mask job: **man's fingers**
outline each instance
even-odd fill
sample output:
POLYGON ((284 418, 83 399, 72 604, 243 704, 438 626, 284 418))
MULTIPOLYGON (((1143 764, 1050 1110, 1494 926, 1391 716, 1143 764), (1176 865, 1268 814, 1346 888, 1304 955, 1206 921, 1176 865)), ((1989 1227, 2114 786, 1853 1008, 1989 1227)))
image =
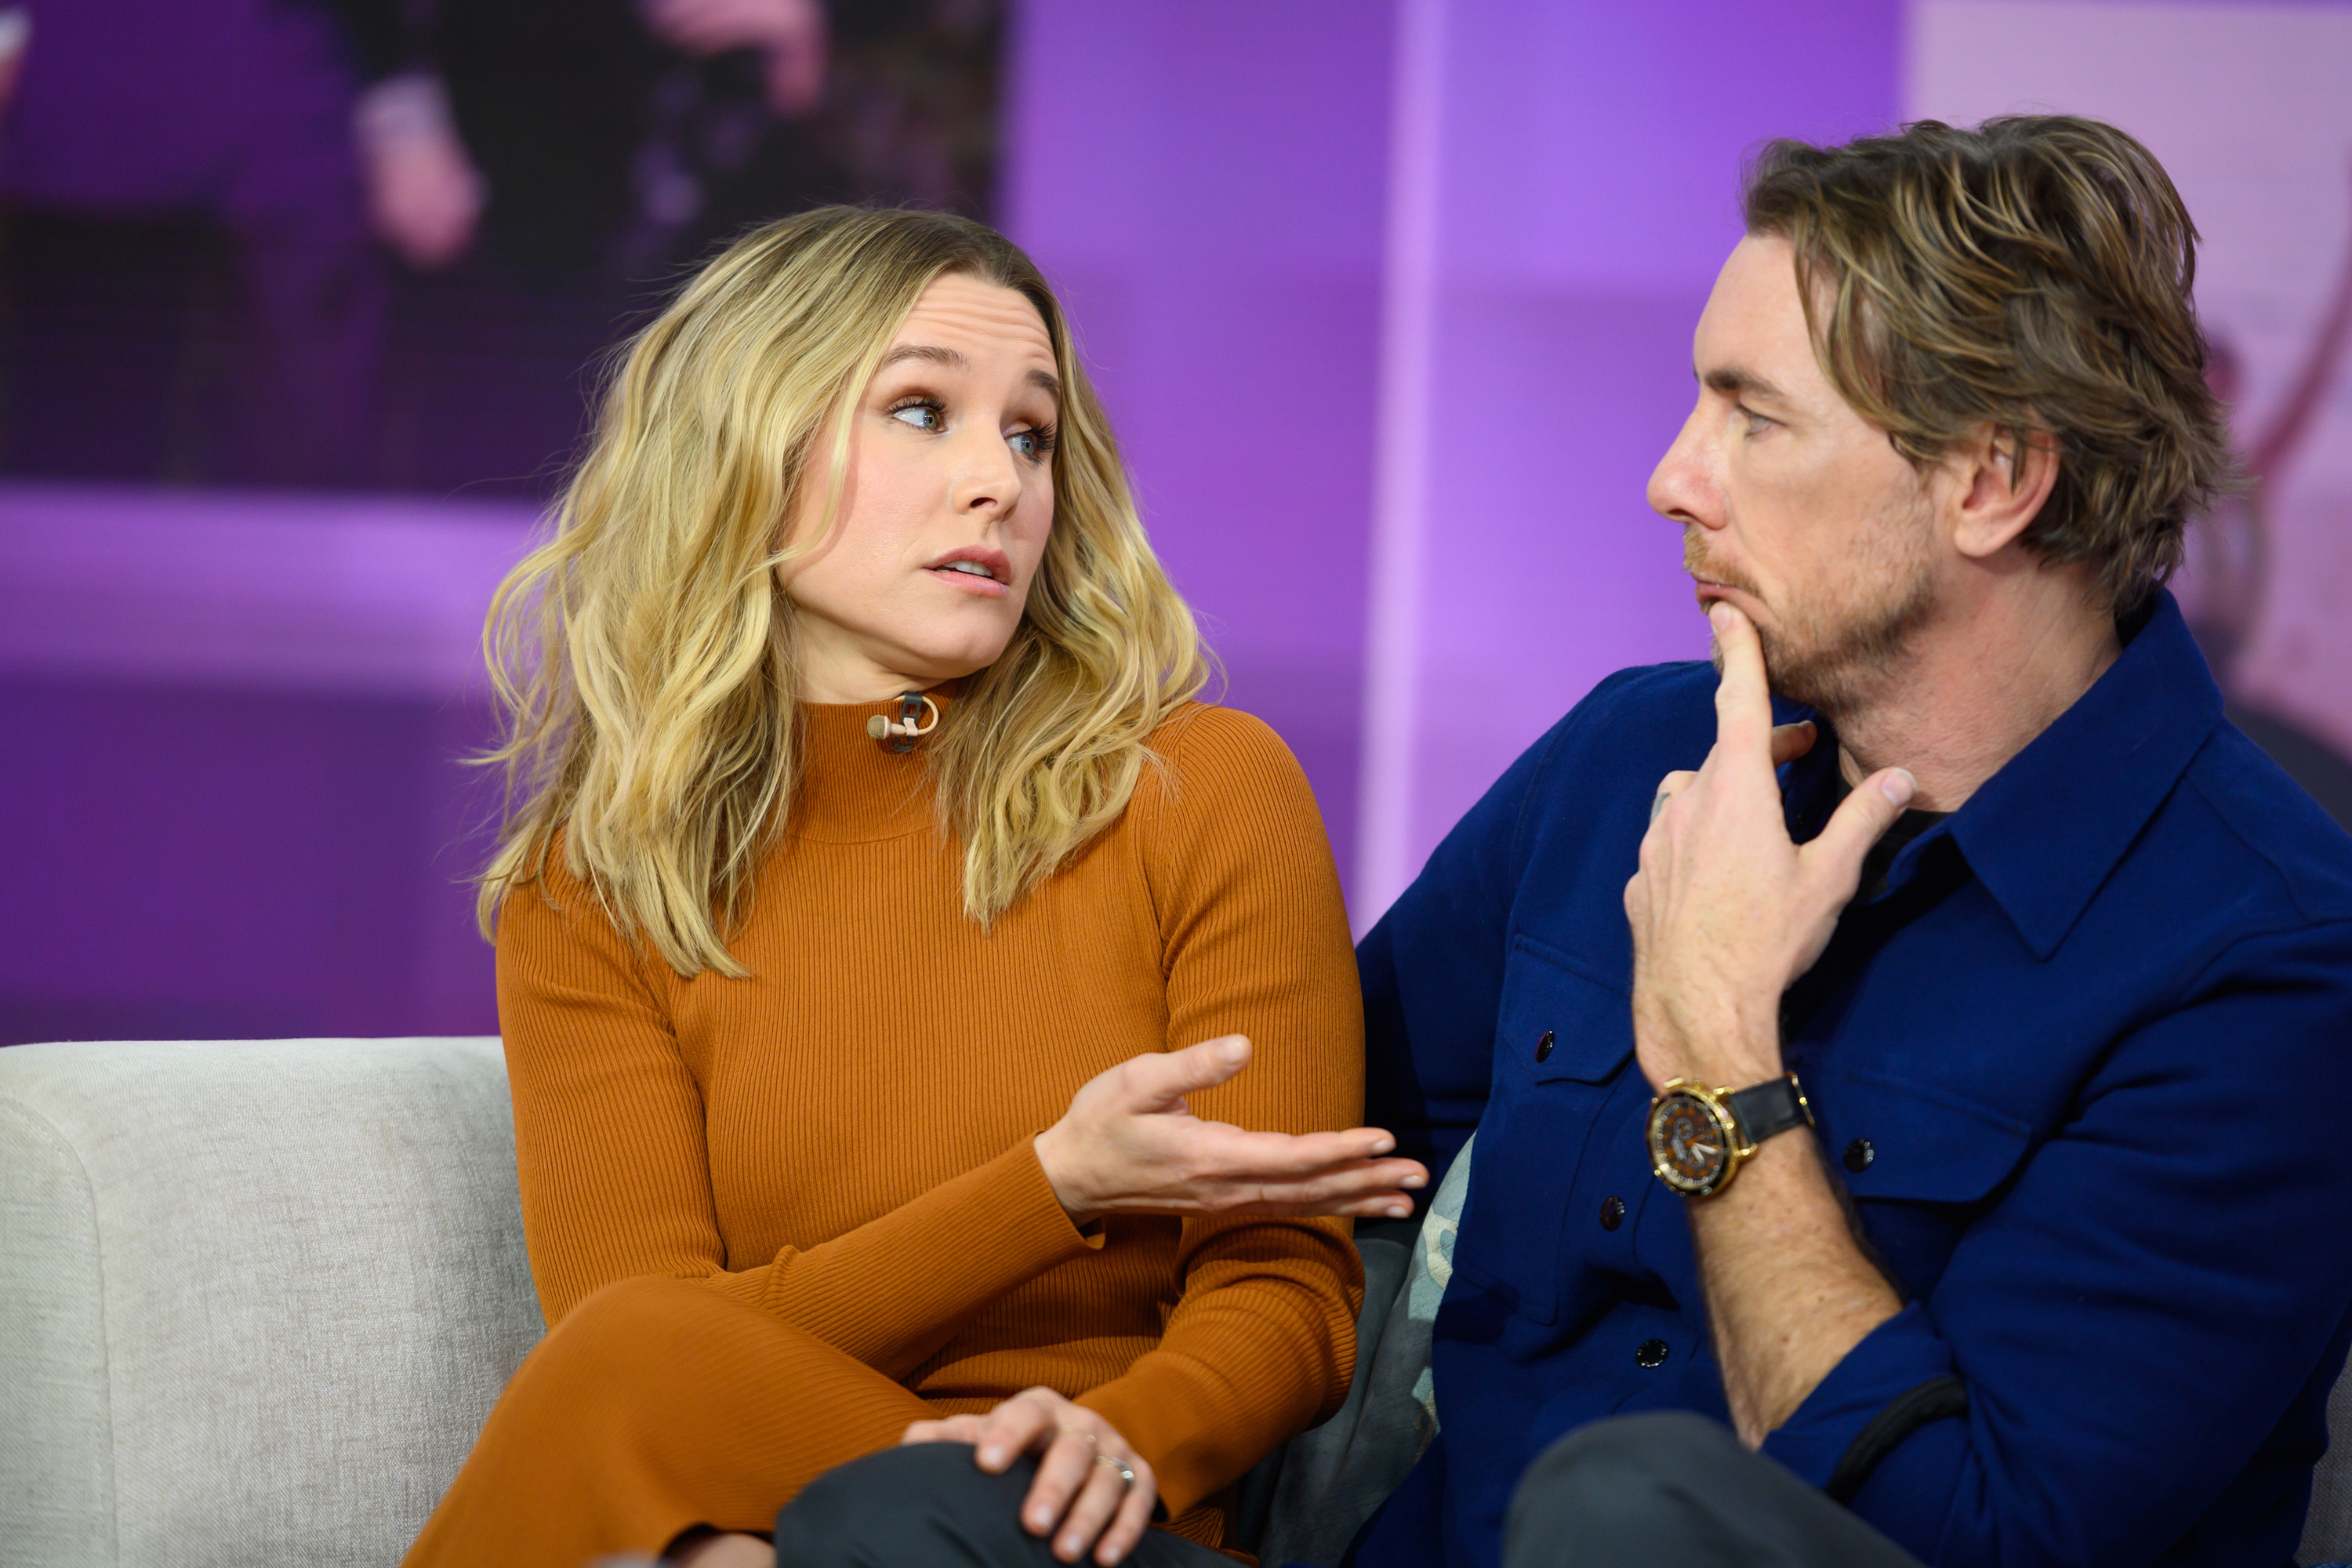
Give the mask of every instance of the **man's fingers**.
POLYGON ((1716 700, 1718 721, 1717 752, 1768 751, 1771 728, 1769 692, 1760 644, 1753 625, 1735 607, 1719 600, 1710 607, 1709 616, 1722 665, 1716 700))
POLYGON ((1775 727, 1771 736, 1771 761, 1775 767, 1782 766, 1809 753, 1818 737, 1818 728, 1811 720, 1775 727))
POLYGON ((1688 770, 1679 770, 1670 773, 1663 778, 1654 792, 1649 814, 1650 822, 1654 823, 1671 803, 1675 795, 1689 786, 1698 777, 1695 772, 1688 770))
POLYGON ((1858 883, 1861 866, 1870 849, 1902 814, 1916 793, 1916 780, 1906 770, 1892 767, 1872 775, 1849 794, 1817 837, 1801 848, 1800 855, 1814 876, 1829 879, 1848 899, 1858 883))

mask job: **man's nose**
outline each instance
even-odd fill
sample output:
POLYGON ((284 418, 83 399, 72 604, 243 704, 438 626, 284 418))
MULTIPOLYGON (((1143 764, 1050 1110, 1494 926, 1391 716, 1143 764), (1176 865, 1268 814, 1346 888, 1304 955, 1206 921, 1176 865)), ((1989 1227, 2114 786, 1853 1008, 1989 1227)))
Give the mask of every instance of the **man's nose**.
POLYGON ((1701 409, 1695 408, 1653 471, 1645 492, 1649 505, 1659 514, 1680 524, 1716 527, 1721 523, 1713 502, 1717 490, 1708 471, 1706 443, 1701 428, 1701 409))

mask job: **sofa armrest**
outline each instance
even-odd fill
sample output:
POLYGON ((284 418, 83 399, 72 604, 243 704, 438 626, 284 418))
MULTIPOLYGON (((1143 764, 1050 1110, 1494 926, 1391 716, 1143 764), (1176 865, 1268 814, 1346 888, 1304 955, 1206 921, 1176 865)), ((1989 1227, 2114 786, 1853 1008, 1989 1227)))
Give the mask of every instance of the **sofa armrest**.
POLYGON ((542 1329, 522 1242, 504 1061, 495 1038, 38 1045, 0 1049, 0 1537, 9 1559, 65 1568, 168 1561, 179 1565, 398 1561, 463 1460, 492 1402, 542 1329))

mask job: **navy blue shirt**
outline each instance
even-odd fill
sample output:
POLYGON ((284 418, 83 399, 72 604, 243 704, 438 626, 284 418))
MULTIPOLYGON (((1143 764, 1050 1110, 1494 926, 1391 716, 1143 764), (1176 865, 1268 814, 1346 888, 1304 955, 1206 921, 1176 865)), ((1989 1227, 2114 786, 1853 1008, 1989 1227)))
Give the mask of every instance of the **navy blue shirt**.
MULTIPOLYGON (((1783 1051, 1811 1096, 1821 1145, 1905 1308, 1853 1348, 1764 1447, 1811 1483, 1826 1485, 1865 1426, 1906 1392, 1957 1375, 1966 1411, 1916 1426, 1853 1494, 1858 1513, 1932 1564, 2284 1564, 2292 1561, 2352 1313, 2352 840, 2221 716, 2221 700, 2168 595, 2093 689, 1951 815, 1902 848, 1880 896, 1849 905, 1824 955, 1783 1003, 1783 1051)), ((1683 1205, 1651 1174, 1643 1136, 1651 1091, 1632 1059, 1630 936, 1622 900, 1661 775, 1700 764, 1715 736, 1713 669, 1690 663, 1625 671, 1607 680, 1504 774, 1359 949, 1367 1007, 1370 1118, 1441 1169, 1475 1130, 1467 1198, 1432 1354, 1440 1434, 1366 1535, 1360 1564, 1495 1564, 1505 1508, 1520 1473, 1558 1436, 1609 1414, 1677 1407, 1726 1417, 1683 1205)), ((1838 795, 1829 734, 1781 776, 1791 835, 1810 838, 1838 795)))

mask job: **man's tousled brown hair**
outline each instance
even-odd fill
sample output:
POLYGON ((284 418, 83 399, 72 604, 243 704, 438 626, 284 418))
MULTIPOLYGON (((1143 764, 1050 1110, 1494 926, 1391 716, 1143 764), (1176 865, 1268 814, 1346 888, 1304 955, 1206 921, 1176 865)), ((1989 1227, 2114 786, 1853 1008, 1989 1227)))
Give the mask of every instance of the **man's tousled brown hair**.
POLYGON ((2184 528, 2235 476, 2221 406, 2203 378, 2209 352, 2191 301, 2198 234, 2169 177, 2143 144, 2113 126, 2073 116, 2009 116, 1968 132, 1929 120, 1828 149, 1785 139, 1761 148, 1746 178, 1742 214, 1749 234, 1787 238, 1796 252, 1799 287, 1826 374, 1845 398, 1916 464, 1928 464, 1989 425, 2009 441, 2052 443, 2059 456, 2054 489, 2021 539, 2050 564, 2090 563, 2105 601, 2120 617, 2138 610, 2180 562, 2184 528))

